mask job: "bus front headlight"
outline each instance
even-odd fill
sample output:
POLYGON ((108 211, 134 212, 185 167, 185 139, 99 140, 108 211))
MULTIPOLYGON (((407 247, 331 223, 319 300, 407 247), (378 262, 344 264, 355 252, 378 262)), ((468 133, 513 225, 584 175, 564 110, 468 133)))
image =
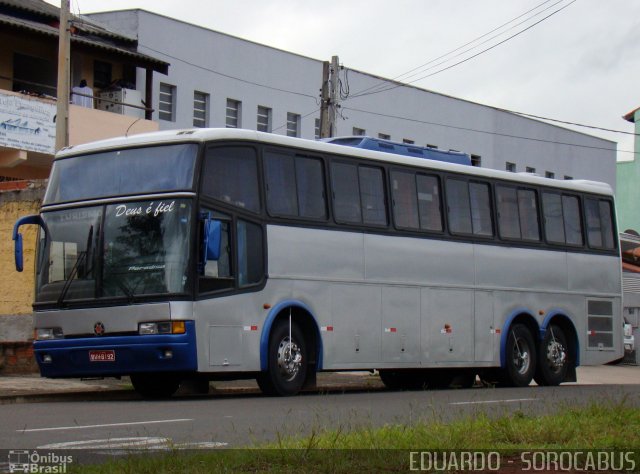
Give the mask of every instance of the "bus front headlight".
POLYGON ((64 337, 62 329, 59 327, 55 327, 51 328, 35 328, 35 340, 47 340, 60 339, 64 337))
POLYGON ((139 334, 142 335, 173 334, 185 334, 186 329, 184 321, 164 321, 162 322, 147 322, 139 324, 139 334))

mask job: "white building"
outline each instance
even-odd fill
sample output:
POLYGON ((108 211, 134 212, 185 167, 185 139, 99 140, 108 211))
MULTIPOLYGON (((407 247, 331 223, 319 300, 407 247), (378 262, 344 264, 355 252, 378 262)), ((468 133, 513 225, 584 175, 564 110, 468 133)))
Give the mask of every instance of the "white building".
MULTIPOLYGON (((171 63, 168 76, 154 76, 153 119, 159 120, 161 129, 187 128, 199 126, 257 129, 312 139, 319 134, 319 92, 322 85, 323 62, 186 23, 142 10, 126 10, 94 14, 90 17, 124 33, 138 38, 138 50, 171 63)), ((344 119, 338 119, 337 135, 360 134, 466 152, 484 167, 522 172, 527 171, 558 179, 575 178, 603 181, 615 186, 616 143, 457 98, 410 86, 395 88, 384 93, 354 97, 355 93, 380 83, 381 78, 366 73, 349 70, 348 81, 351 97, 341 103, 344 119)), ((137 90, 145 91, 145 75, 141 70, 137 77, 137 90)), ((343 75, 342 80, 346 86, 347 77, 343 75)))

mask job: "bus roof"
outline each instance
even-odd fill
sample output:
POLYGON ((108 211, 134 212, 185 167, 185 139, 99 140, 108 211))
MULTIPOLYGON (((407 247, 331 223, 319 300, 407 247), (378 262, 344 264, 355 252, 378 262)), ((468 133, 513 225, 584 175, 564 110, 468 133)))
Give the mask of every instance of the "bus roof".
POLYGON ((451 172, 473 176, 499 179, 519 183, 544 186, 611 196, 614 192, 608 183, 586 180, 560 180, 543 177, 528 173, 516 173, 432 160, 353 147, 347 147, 321 141, 316 141, 242 129, 214 128, 196 128, 190 129, 163 131, 135 135, 128 137, 118 137, 64 148, 57 153, 56 160, 82 154, 88 154, 122 148, 185 142, 204 142, 222 140, 261 142, 267 144, 287 146, 312 152, 321 152, 366 159, 389 164, 405 165, 440 171, 451 172))

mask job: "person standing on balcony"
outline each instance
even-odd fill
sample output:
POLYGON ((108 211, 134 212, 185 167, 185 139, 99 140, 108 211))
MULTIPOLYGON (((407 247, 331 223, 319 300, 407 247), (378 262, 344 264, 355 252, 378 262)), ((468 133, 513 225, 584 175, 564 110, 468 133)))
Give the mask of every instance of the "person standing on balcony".
POLYGON ((71 103, 78 106, 90 108, 94 108, 93 94, 93 90, 87 84, 86 79, 81 79, 79 86, 75 86, 72 88, 71 103))

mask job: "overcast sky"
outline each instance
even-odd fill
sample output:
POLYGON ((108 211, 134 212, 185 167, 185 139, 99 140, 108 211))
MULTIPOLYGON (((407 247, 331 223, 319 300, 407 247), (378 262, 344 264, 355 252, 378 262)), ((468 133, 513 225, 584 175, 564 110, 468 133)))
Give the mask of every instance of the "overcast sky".
MULTIPOLYGON (((410 81, 423 77, 492 46, 562 8, 566 8, 504 43, 455 67, 413 83, 417 86, 480 103, 552 118, 630 132, 635 129, 620 117, 640 105, 640 0, 441 0, 325 0, 320 2, 284 0, 70 0, 73 14, 139 8, 236 36, 321 60, 338 55, 343 66, 389 78, 394 78, 457 48, 526 13, 532 11, 481 40, 488 42, 446 63, 405 80, 410 81)), ((618 142, 618 150, 633 151, 633 136, 578 128, 582 131, 618 142)), ((632 154, 618 152, 619 159, 630 159, 632 154)), ((46 0, 59 6, 59 0, 46 0)))

